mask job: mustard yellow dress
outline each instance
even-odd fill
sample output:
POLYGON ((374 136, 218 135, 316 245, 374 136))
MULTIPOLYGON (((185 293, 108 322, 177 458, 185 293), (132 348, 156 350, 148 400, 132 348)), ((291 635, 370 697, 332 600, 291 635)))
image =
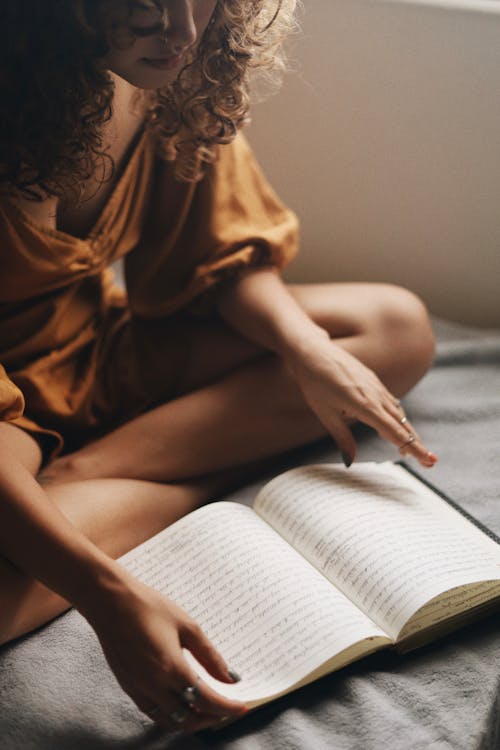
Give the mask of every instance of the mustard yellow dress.
POLYGON ((219 159, 207 167, 204 178, 198 184, 180 183, 174 177, 172 164, 157 157, 152 134, 144 130, 93 229, 85 239, 40 226, 8 199, 0 199, 0 418, 28 431, 39 441, 46 461, 63 451, 70 451, 156 405, 174 398, 182 386, 183 369, 189 351, 190 337, 203 314, 207 314, 222 284, 246 267, 272 265, 281 268, 294 256, 297 248, 297 223, 294 214, 283 206, 262 175, 243 136, 239 135, 232 145, 220 147, 219 159), (124 257, 126 293, 114 284, 110 263, 124 257))

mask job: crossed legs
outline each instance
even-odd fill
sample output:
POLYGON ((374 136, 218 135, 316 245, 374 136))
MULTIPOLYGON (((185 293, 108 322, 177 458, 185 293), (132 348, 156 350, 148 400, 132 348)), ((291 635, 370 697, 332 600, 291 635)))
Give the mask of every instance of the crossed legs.
MULTIPOLYGON (((40 475, 40 449, 29 436, 8 425, 1 425, 0 439, 16 440, 19 458, 39 480, 48 496, 93 542, 115 558, 195 508, 249 478, 261 461, 325 435, 324 428, 302 399, 301 394, 278 359, 220 324, 201 331, 198 339, 194 340, 182 397, 147 412, 77 452, 53 461, 40 475)), ((430 366, 433 354, 433 339, 424 307, 410 292, 386 285, 350 284, 296 285, 289 288, 309 315, 331 333, 331 337, 374 370, 395 395, 402 395, 418 381, 430 366)), ((0 558, 0 591, 5 611, 0 624, 0 642, 5 642, 45 622, 66 609, 69 604, 0 558)))

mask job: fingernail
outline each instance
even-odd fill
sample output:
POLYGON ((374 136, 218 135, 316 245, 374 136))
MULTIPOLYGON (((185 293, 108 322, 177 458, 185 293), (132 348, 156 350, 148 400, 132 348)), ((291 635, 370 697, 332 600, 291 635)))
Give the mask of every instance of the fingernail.
POLYGON ((227 669, 227 673, 231 680, 236 683, 240 681, 241 681, 241 677, 236 671, 232 669, 227 669))
POLYGON ((345 465, 349 469, 353 462, 353 460, 350 455, 346 453, 342 453, 342 458, 345 465))

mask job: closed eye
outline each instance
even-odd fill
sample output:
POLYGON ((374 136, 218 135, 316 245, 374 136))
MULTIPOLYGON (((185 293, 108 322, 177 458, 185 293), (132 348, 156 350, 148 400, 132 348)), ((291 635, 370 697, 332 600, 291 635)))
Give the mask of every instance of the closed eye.
POLYGON ((163 13, 154 2, 149 2, 145 0, 142 2, 138 1, 134 3, 131 16, 129 23, 129 27, 132 33, 139 37, 145 37, 160 33, 164 25, 163 13))
POLYGON ((163 23, 161 22, 151 26, 129 26, 130 30, 135 36, 140 37, 145 37, 155 35, 161 33, 164 27, 163 23))

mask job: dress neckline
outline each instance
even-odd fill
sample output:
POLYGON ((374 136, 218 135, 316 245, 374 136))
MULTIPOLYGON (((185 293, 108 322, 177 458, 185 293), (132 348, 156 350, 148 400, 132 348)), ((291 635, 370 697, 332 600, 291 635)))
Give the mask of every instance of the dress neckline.
POLYGON ((51 228, 37 221, 7 196, 4 199, 8 204, 10 208, 22 218, 24 222, 37 231, 44 234, 57 239, 75 244, 83 244, 87 245, 91 243, 101 231, 101 227, 105 222, 110 211, 139 154, 141 153, 143 144, 149 131, 143 124, 134 140, 128 160, 121 170, 121 174, 114 186, 103 206, 94 224, 85 237, 78 237, 58 228, 51 228))

